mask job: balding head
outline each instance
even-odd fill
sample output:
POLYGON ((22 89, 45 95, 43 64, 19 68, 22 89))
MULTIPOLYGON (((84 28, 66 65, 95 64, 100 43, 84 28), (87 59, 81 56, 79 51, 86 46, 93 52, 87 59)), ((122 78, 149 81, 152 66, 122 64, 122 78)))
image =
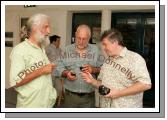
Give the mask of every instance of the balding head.
POLYGON ((83 49, 88 45, 90 37, 91 37, 91 31, 89 27, 90 26, 84 25, 79 25, 75 33, 76 43, 78 49, 83 49))
POLYGON ((87 34, 90 40, 91 35, 91 31, 89 26, 87 25, 83 25, 85 24, 81 25, 78 26, 75 34, 78 34, 79 32, 86 31, 87 34))

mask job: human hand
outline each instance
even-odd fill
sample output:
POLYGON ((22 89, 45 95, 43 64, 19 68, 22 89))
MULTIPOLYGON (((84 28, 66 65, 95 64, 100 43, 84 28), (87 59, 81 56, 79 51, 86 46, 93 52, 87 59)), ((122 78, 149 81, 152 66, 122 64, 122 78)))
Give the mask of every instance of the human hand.
POLYGON ((70 71, 67 73, 67 79, 72 81, 75 80, 76 80, 76 73, 74 73, 70 71))
POLYGON ((89 72, 84 72, 86 71, 82 72, 81 71, 81 76, 83 80, 87 83, 92 84, 94 82, 94 78, 92 76, 89 72))
POLYGON ((120 90, 116 89, 112 87, 110 87, 110 92, 106 95, 103 97, 112 98, 113 99, 121 97, 120 92, 121 94, 120 90))
POLYGON ((83 66, 82 71, 85 72, 93 73, 93 66, 90 65, 90 64, 86 64, 82 66, 82 68, 83 66))

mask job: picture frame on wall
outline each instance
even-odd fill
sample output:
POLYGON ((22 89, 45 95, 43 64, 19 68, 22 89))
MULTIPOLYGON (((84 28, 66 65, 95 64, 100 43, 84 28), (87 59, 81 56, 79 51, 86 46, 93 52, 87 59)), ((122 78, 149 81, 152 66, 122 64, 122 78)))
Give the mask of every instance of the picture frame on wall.
POLYGON ((5 47, 13 47, 13 32, 5 32, 5 47))
POLYGON ((100 41, 101 28, 99 27, 93 27, 92 30, 92 43, 94 44, 98 44, 100 41))
POLYGON ((21 26, 20 31, 21 31, 20 36, 20 42, 24 41, 24 38, 21 37, 24 35, 26 25, 29 18, 27 17, 25 18, 21 18, 21 24, 20 28, 21 26))

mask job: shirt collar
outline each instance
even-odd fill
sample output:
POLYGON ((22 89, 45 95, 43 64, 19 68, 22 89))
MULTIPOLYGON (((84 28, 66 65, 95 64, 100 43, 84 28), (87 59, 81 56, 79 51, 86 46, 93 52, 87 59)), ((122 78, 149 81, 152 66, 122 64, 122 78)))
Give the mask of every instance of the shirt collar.
POLYGON ((121 57, 125 57, 126 56, 127 48, 125 46, 120 53, 119 56, 113 57, 114 56, 109 56, 109 59, 116 59, 121 57))
POLYGON ((121 57, 125 57, 127 52, 127 48, 125 46, 120 53, 119 57, 120 56, 121 57))
MULTIPOLYGON (((86 48, 87 52, 90 52, 91 51, 91 47, 89 43, 86 48)), ((76 51, 76 43, 74 43, 74 47, 76 51)))
POLYGON ((31 42, 26 38, 25 40, 28 44, 37 49, 41 49, 44 50, 44 47, 41 47, 41 48, 31 42))

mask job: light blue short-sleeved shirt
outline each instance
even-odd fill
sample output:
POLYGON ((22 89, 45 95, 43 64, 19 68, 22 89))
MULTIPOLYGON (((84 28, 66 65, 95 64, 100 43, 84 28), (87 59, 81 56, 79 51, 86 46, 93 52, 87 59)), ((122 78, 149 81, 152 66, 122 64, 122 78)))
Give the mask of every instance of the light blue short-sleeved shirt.
POLYGON ((86 49, 86 54, 81 54, 81 55, 76 52, 76 45, 74 44, 67 46, 62 52, 60 56, 59 60, 55 61, 58 65, 59 66, 55 69, 54 74, 56 76, 61 76, 63 71, 66 70, 71 70, 76 73, 77 80, 73 81, 71 81, 66 78, 64 78, 64 85, 65 89, 67 89, 73 92, 82 93, 89 93, 93 91, 94 91, 94 87, 91 85, 87 83, 81 78, 80 67, 81 66, 85 64, 89 64, 95 67, 100 67, 102 63, 102 62, 98 60, 99 56, 99 51, 97 47, 95 45, 89 44, 88 45, 86 49))

